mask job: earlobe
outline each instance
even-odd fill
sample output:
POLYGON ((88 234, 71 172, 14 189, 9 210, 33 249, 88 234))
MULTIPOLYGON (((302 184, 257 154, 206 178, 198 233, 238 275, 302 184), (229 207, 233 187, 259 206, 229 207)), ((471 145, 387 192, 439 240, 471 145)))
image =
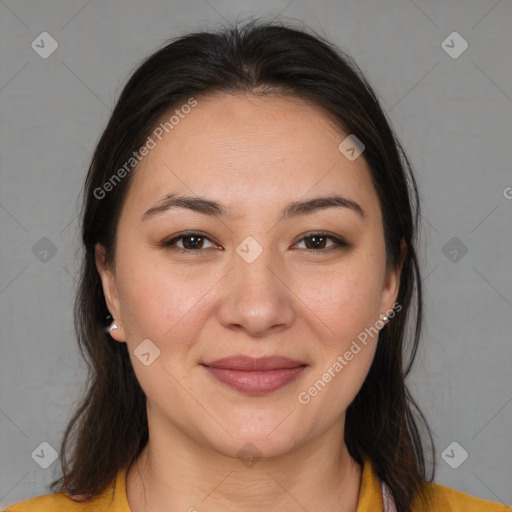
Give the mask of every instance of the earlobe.
POLYGON ((106 326, 105 332, 109 333, 110 335, 112 332, 112 331, 119 328, 119 326, 115 321, 111 321, 113 322, 107 327, 106 326))
POLYGON ((125 332, 119 324, 114 320, 113 320, 109 326, 105 328, 105 332, 107 332, 114 339, 119 342, 125 342, 126 340, 126 334, 125 332))
POLYGON ((121 326, 122 319, 121 314, 120 303, 118 295, 117 286, 115 279, 115 275, 111 268, 105 263, 105 248, 99 242, 95 247, 95 259, 96 267, 101 279, 103 292, 106 304, 111 316, 115 320, 105 329, 115 341, 126 342, 126 335, 124 330, 121 326))
POLYGON ((126 334, 123 328, 114 320, 105 330, 113 339, 119 342, 126 342, 126 334))

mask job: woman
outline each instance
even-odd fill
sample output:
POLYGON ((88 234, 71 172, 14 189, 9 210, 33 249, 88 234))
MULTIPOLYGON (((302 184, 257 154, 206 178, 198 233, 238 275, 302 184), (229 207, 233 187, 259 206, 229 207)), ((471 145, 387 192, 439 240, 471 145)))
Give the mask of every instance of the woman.
POLYGON ((96 149, 86 182, 82 232, 85 256, 75 311, 78 338, 92 370, 87 394, 69 425, 61 448, 63 477, 51 484, 56 493, 10 506, 9 511, 217 511, 224 510, 351 511, 505 511, 510 509, 431 483, 417 419, 429 430, 404 383, 418 347, 422 314, 421 283, 414 245, 419 211, 416 185, 408 161, 385 118, 374 93, 354 63, 328 43, 302 30, 254 23, 216 33, 197 33, 176 40, 147 59, 129 80, 96 149))

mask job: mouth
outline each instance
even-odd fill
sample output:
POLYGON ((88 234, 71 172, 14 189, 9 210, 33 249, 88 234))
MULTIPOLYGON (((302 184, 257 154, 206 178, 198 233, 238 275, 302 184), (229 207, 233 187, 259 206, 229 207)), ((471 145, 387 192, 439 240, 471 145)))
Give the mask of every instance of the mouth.
POLYGON ((278 390, 298 378, 308 365, 302 362, 279 356, 256 358, 241 356, 236 356, 201 364, 215 379, 231 388, 243 393, 257 395, 262 395, 278 390))

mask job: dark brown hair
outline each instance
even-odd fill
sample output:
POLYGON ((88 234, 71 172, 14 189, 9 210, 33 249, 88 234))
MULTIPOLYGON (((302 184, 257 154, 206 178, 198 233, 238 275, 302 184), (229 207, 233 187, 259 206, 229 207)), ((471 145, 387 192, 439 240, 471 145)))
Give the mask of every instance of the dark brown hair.
POLYGON ((95 259, 95 246, 98 242, 106 248, 106 264, 114 265, 117 222, 133 173, 128 173, 105 193, 97 193, 144 143, 164 114, 194 98, 219 92, 287 95, 311 102, 336 120, 342 132, 356 135, 365 145, 364 156, 381 205, 388 265, 400 265, 400 246, 403 239, 407 249, 402 266, 398 302, 403 309, 381 330, 374 360, 364 384, 346 414, 345 441, 352 456, 359 462, 370 458, 379 477, 388 485, 395 499, 398 512, 407 512, 425 481, 432 481, 434 460, 432 456, 432 474, 427 476, 427 464, 418 421, 424 426, 433 451, 432 437, 424 417, 409 393, 405 381, 416 354, 420 337, 422 313, 421 281, 415 247, 419 214, 418 192, 409 161, 393 132, 373 90, 351 57, 307 29, 256 21, 211 32, 194 33, 174 40, 146 59, 134 73, 124 88, 94 153, 85 184, 83 209, 82 238, 85 251, 79 288, 75 305, 75 327, 81 352, 89 366, 88 387, 84 397, 67 427, 61 447, 62 477, 52 483, 52 488, 73 495, 97 495, 112 481, 119 469, 129 466, 136 459, 148 441, 148 431, 145 396, 136 378, 125 343, 116 342, 104 330, 108 312, 95 259))

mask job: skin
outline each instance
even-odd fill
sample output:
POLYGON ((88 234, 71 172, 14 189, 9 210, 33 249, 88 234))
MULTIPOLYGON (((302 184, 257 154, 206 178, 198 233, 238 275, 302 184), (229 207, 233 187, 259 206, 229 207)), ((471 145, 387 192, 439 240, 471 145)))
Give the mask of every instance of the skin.
POLYGON ((198 98, 198 105, 146 156, 135 172, 119 220, 114 267, 105 267, 103 247, 97 246, 97 264, 109 310, 120 327, 112 332, 113 339, 127 343, 137 377, 146 394, 150 441, 127 475, 127 497, 133 512, 175 510, 225 511, 229 510, 356 511, 362 468, 351 458, 343 440, 345 412, 362 385, 373 360, 377 341, 376 336, 305 406, 296 399, 327 371, 364 329, 374 325, 396 303, 400 268, 387 268, 380 205, 363 156, 351 162, 337 148, 345 136, 323 111, 298 99, 275 96, 219 95, 198 98), (260 397, 235 391, 213 378, 199 363, 239 354, 252 356, 283 355, 309 365, 297 380, 260 397), (167 193, 194 195, 215 200, 231 208, 231 218, 219 218, 179 208, 141 220, 143 214, 167 193), (279 221, 281 210, 290 202, 335 194, 359 203, 365 217, 349 208, 331 207, 279 221), (206 236, 199 254, 189 239, 177 241, 177 248, 189 247, 187 254, 161 244, 188 230, 200 231, 206 236), (160 356, 147 367, 134 356, 134 350, 146 338, 160 349, 160 356), (236 247, 250 235, 264 251, 250 264, 237 254, 236 247), (343 237, 351 246, 336 248, 331 238, 318 246, 304 236, 316 230, 343 237), (256 447, 261 459, 249 467, 237 454, 249 442, 256 447))

